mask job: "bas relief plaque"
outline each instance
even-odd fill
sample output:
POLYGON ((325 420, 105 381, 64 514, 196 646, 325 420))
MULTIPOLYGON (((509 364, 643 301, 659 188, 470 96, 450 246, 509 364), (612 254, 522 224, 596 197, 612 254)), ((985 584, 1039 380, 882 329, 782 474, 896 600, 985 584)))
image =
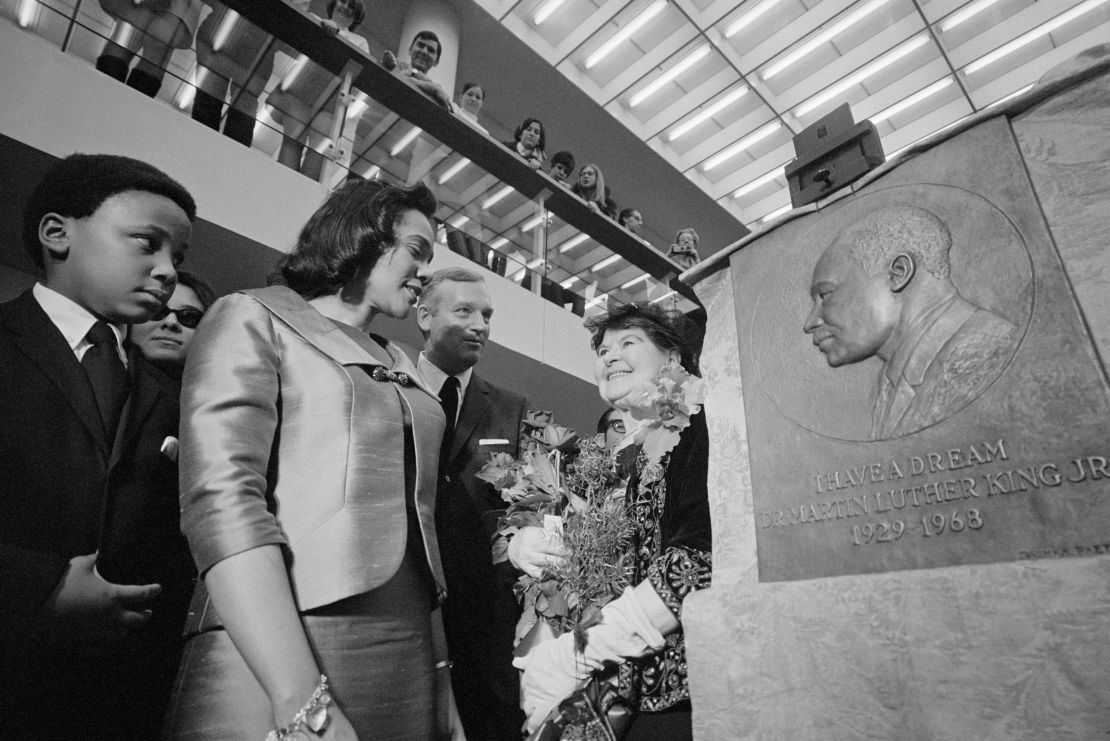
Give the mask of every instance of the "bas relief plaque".
POLYGON ((1004 117, 965 132, 897 168, 854 195, 776 229, 733 256, 741 362, 752 467, 760 581, 771 581, 1045 557, 1077 556, 1110 552, 1110 390, 1004 117))

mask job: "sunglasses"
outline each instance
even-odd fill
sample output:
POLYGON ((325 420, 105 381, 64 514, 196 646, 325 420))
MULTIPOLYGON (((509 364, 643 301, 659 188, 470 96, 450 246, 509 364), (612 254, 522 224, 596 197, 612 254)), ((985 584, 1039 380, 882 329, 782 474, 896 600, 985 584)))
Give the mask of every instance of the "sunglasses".
POLYGON ((174 313, 179 324, 186 328, 195 329, 199 324, 205 313, 197 308, 185 307, 174 309, 164 306, 148 321, 161 321, 167 317, 170 313, 174 313))

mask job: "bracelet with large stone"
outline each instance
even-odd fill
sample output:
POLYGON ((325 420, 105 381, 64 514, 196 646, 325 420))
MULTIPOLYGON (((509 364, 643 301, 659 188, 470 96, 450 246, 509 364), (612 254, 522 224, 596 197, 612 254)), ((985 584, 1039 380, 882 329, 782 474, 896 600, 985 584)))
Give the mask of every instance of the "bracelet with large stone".
POLYGON ((308 701, 294 716, 289 724, 269 732, 264 741, 308 741, 308 735, 303 731, 306 728, 317 734, 321 733, 327 725, 328 719, 327 707, 331 704, 332 700, 326 675, 321 674, 317 685, 308 701))

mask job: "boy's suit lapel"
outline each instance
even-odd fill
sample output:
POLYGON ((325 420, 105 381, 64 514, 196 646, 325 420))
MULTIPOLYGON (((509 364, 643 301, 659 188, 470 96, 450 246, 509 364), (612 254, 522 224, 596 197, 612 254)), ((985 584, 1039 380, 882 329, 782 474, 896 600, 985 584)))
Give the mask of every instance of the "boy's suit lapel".
POLYGON ((51 381, 74 410, 106 458, 109 449, 94 396, 86 374, 63 336, 28 290, 17 299, 6 306, 0 318, 8 326, 14 341, 25 355, 37 365, 45 377, 51 381))

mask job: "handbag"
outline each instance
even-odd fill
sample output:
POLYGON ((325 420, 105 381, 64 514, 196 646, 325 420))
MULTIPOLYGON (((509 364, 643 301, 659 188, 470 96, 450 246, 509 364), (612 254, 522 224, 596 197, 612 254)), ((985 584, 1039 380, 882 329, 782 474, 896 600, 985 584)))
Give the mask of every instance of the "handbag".
POLYGON ((621 741, 629 731, 635 713, 613 684, 597 677, 592 677, 586 684, 559 703, 529 737, 527 741, 621 741))

